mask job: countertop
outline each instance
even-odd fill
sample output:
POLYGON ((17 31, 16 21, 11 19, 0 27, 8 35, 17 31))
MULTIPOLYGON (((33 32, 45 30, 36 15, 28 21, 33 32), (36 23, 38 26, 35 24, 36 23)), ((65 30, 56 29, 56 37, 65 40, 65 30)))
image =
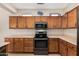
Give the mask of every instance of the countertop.
MULTIPOLYGON (((71 43, 75 45, 77 45, 77 38, 76 38, 69 36, 48 36, 48 38, 59 38, 66 41, 71 43)), ((9 36, 4 37, 7 38, 34 38, 34 36, 30 36, 22 35, 11 35, 9 36)))
POLYGON ((0 43, 0 47, 4 46, 9 44, 11 42, 3 42, 5 43, 0 43))

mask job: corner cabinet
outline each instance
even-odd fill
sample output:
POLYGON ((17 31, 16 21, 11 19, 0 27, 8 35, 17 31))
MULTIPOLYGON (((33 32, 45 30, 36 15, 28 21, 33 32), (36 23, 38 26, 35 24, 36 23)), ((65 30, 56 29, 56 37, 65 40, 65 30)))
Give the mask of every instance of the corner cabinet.
POLYGON ((77 46, 74 45, 68 42, 67 45, 68 52, 67 56, 77 56, 77 46))
POLYGON ((61 39, 59 41, 59 51, 60 55, 65 56, 77 56, 77 46, 73 44, 68 42, 61 39))

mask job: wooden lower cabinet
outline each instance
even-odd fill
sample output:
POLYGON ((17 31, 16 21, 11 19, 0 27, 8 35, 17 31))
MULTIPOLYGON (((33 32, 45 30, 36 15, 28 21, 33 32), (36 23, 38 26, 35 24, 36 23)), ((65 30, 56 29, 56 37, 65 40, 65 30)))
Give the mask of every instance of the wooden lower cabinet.
POLYGON ((14 52, 23 52, 23 38, 15 38, 14 41, 14 52))
POLYGON ((27 38, 28 39, 24 39, 24 52, 33 52, 33 39, 27 38))
POLYGON ((74 45, 70 43, 67 43, 68 45, 67 44, 68 54, 66 55, 71 56, 76 56, 77 54, 77 47, 74 45))
POLYGON ((58 38, 49 38, 48 47, 49 48, 48 52, 51 53, 58 53, 58 38))
POLYGON ((10 39, 6 38, 5 41, 5 42, 9 42, 11 43, 6 46, 6 51, 7 53, 11 53, 14 52, 13 49, 13 38, 8 38, 10 39))
POLYGON ((60 39, 59 42, 59 52, 62 56, 66 56, 67 54, 67 43, 66 45, 67 42, 60 39))
POLYGON ((7 38, 6 37, 5 42, 10 42, 10 44, 8 44, 6 48, 8 54, 9 53, 16 53, 21 52, 19 53, 26 52, 33 52, 33 39, 31 38, 7 38))
POLYGON ((59 52, 62 56, 76 56, 77 55, 76 52, 77 54, 76 50, 77 52, 76 46, 72 44, 61 39, 59 41, 59 49, 60 47, 59 52))
MULTIPOLYGON (((74 45, 61 39, 57 38, 49 38, 48 43, 48 52, 53 54, 54 53, 58 53, 63 56, 76 56, 77 54, 76 50, 77 52, 77 48, 76 45, 74 45)), ((34 52, 34 47, 33 38, 7 38, 6 37, 5 42, 9 42, 11 43, 7 45, 6 48, 6 52, 8 53, 21 52, 21 53, 24 52, 28 53, 26 52, 30 53, 34 52)))

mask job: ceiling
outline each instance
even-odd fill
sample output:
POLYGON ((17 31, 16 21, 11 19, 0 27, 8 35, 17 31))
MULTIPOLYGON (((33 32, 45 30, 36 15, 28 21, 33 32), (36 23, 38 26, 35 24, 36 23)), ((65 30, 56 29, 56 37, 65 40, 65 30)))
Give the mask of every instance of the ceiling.
POLYGON ((50 13, 58 13, 63 15, 64 13, 79 5, 79 4, 75 3, 45 3, 41 4, 33 3, 0 3, 0 7, 1 7, 8 11, 12 13, 19 14, 19 15, 22 14, 26 14, 24 13, 28 14, 32 14, 36 15, 38 11, 41 11, 46 15, 50 13))
POLYGON ((16 9, 63 9, 67 7, 68 5, 69 4, 71 3, 47 3, 42 4, 32 3, 10 3, 8 4, 16 9))

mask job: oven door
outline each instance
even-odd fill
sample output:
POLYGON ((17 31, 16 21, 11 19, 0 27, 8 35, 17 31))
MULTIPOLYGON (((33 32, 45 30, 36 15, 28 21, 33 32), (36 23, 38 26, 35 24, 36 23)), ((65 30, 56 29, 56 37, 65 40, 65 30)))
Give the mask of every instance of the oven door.
POLYGON ((47 48, 48 46, 48 40, 35 40, 35 48, 47 48))

